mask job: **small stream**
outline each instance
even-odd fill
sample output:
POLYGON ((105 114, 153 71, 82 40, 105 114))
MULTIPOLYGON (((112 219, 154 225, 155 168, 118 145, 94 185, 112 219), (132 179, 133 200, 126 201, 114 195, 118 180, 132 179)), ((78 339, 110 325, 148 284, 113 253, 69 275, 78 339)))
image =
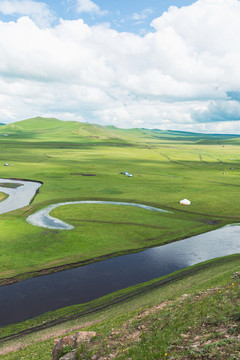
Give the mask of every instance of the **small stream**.
POLYGON ((151 248, 141 252, 117 257, 103 261, 60 272, 29 279, 10 285, 0 286, 0 307, 1 311, 0 326, 4 326, 13 323, 19 322, 44 313, 51 310, 55 310, 63 307, 75 304, 84 303, 121 289, 156 278, 207 260, 232 254, 240 253, 240 225, 229 226, 229 225, 222 228, 183 240, 162 246, 151 248))

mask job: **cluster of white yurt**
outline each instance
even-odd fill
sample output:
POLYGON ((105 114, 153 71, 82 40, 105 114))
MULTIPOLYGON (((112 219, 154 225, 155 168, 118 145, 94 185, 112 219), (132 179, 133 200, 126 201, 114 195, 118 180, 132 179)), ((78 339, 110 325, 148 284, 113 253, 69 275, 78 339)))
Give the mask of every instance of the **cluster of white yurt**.
POLYGON ((126 172, 122 173, 126 176, 130 177, 134 176, 130 173, 126 172))

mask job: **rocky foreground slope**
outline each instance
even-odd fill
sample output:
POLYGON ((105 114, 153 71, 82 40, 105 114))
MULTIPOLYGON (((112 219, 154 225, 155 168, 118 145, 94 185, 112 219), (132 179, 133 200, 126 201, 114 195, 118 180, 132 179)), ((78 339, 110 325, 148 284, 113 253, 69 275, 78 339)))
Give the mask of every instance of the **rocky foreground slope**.
POLYGON ((240 273, 236 272, 225 286, 212 288, 194 295, 185 294, 174 300, 165 301, 138 313, 138 315, 128 320, 119 328, 113 328, 109 334, 105 335, 91 331, 82 331, 60 339, 56 339, 52 354, 52 360, 66 360, 89 359, 96 360, 123 359, 217 359, 226 360, 240 359, 240 309, 239 305, 240 295, 240 283, 239 279, 240 273))

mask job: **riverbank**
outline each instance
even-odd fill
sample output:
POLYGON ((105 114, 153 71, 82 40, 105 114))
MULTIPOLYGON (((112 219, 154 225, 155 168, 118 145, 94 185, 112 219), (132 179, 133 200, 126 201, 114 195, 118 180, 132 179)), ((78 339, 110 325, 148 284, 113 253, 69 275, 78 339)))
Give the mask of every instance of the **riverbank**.
POLYGON ((165 244, 219 228, 230 221, 226 218, 209 217, 178 211, 167 213, 162 213, 151 212, 143 209, 105 204, 80 204, 76 205, 66 205, 52 211, 51 215, 73 225, 75 229, 68 231, 62 231, 38 228, 25 222, 26 217, 33 212, 33 204, 10 214, 16 218, 11 221, 9 215, 2 215, 1 225, 6 238, 3 244, 5 250, 0 266, 0 285, 8 284, 28 278, 75 267, 122 255, 141 251, 147 248, 165 244), (24 238, 24 242, 18 241, 24 238), (19 252, 14 251, 17 247, 19 252))
MULTIPOLYGON (((82 136, 78 129, 87 125, 50 120, 53 126, 49 132, 49 120, 40 119, 36 121, 25 121, 8 128, 10 136, 0 139, 2 159, 14 159, 10 167, 1 166, 1 176, 7 178, 18 178, 39 179, 44 185, 31 204, 20 209, 1 215, 1 248, 0 279, 35 276, 39 271, 58 271, 61 267, 91 260, 100 259, 105 256, 134 252, 209 231, 239 220, 240 207, 238 199, 240 166, 239 143, 237 139, 211 136, 204 140, 202 135, 190 137, 183 134, 179 137, 171 136, 163 137, 154 132, 150 136, 140 135, 138 131, 118 131, 118 138, 103 134, 99 131, 99 137, 82 136), (171 210, 174 214, 149 214, 140 209, 118 208, 108 205, 73 205, 55 209, 52 215, 74 226, 71 232, 37 228, 27 223, 25 218, 46 206, 60 202, 86 200, 129 201, 171 210), (178 202, 185 197, 191 201, 191 207, 181 207, 178 202), (130 170, 134 177, 129 178, 119 173, 130 170), (97 176, 72 176, 79 173, 84 174, 94 174, 97 176), (64 126, 64 130, 59 128, 59 123, 64 126)), ((132 307, 123 303, 119 317, 140 308, 146 303, 138 301, 138 296, 133 298, 132 307)), ((214 275, 217 284, 217 277, 226 274, 226 268, 222 268, 214 275)), ((31 324, 30 328, 52 320, 47 318, 31 324)), ((161 288, 157 297, 167 296, 167 288, 161 288)), ((199 289, 205 286, 205 278, 199 276, 199 289)), ((178 282, 174 282, 171 292, 176 296, 178 282)), ((183 290, 185 285, 191 290, 190 280, 183 279, 183 290)), ((16 332, 28 329, 27 325, 20 324, 16 332)), ((145 293, 148 300, 153 296, 145 293)), ((111 316, 106 321, 111 324, 111 316)), ((92 320, 99 315, 93 314, 92 320)), ((208 275, 212 277, 212 268, 208 275)), ((46 353, 41 357, 47 359, 46 353)), ((22 358, 28 358, 23 353, 22 358)), ((10 332, 15 333, 12 327, 10 332)))
MULTIPOLYGON (((13 136, 0 140, 2 157, 14 159, 10 167, 2 166, 0 175, 5 178, 37 179, 44 184, 39 193, 29 205, 1 216, 1 248, 0 279, 22 279, 30 276, 66 268, 105 258, 138 251, 206 232, 239 220, 239 204, 238 200, 239 182, 239 147, 236 142, 228 143, 224 148, 212 138, 213 143, 206 146, 198 140, 186 137, 180 141, 172 137, 164 139, 154 138, 140 138, 130 132, 127 139, 94 139, 72 133, 72 124, 56 121, 56 126, 62 123, 67 131, 58 134, 54 141, 52 137, 55 130, 35 129, 36 122, 30 120, 17 125, 24 125, 24 131, 17 127, 9 130, 13 136), (49 205, 67 201, 84 201, 86 200, 134 202, 173 211, 174 214, 149 214, 140 209, 121 208, 108 205, 71 205, 53 210, 52 215, 73 226, 74 230, 64 231, 37 228, 25 222, 28 216, 49 205), (192 206, 182 207, 178 202, 184 198, 189 198, 192 206), (131 171, 133 177, 129 178, 121 174, 122 170, 131 171), (71 174, 95 174, 96 176, 75 176, 71 174)), ((48 121, 41 119, 41 124, 47 127, 48 121)))
MULTIPOLYGON (((218 259, 212 260, 165 277, 115 293, 93 302, 64 309, 30 320, 24 323, 11 326, 1 329, 1 342, 0 353, 3 354, 7 351, 16 350, 20 347, 25 349, 6 355, 2 355, 2 359, 7 360, 9 359, 14 360, 22 357, 26 360, 51 359, 51 351, 53 344, 53 337, 65 334, 81 329, 92 330, 103 335, 111 334, 112 328, 116 329, 128 320, 136 316, 149 308, 159 304, 164 301, 171 301, 180 297, 184 294, 193 295, 211 288, 226 286, 230 281, 232 284, 231 276, 234 272, 239 271, 239 265, 240 255, 234 255, 218 259)), ((188 308, 182 307, 186 312, 188 308)))
POLYGON ((190 238, 165 245, 148 249, 144 251, 132 254, 120 256, 107 260, 52 274, 25 280, 15 284, 0 287, 0 307, 2 310, 2 315, 0 319, 0 325, 5 326, 9 324, 22 321, 41 314, 75 304, 81 304, 136 284, 145 282, 201 262, 226 255, 240 253, 239 234, 240 226, 229 226, 190 238), (14 308, 14 313, 10 310, 14 308))
POLYGON ((0 202, 5 200, 5 199, 9 196, 4 193, 1 193, 0 191, 0 202))
POLYGON ((39 190, 38 190, 42 184, 41 182, 31 181, 30 180, 12 179, 0 178, 0 190, 7 195, 6 199, 0 203, 0 214, 4 214, 24 207, 30 204, 32 200, 35 197, 39 190))
MULTIPOLYGON (((117 252, 112 253, 92 258, 81 261, 70 263, 65 264, 42 269, 36 271, 32 271, 28 272, 4 279, 0 279, 0 286, 8 285, 13 284, 20 281, 44 275, 46 275, 58 272, 72 269, 98 262, 121 256, 128 255, 144 251, 148 249, 154 248, 156 246, 147 246, 149 247, 144 247, 136 249, 117 252)), ((167 241, 161 244, 161 246, 180 241, 188 238, 181 238, 167 241)), ((220 224, 215 224, 210 227, 213 229, 217 229, 220 224)), ((202 234, 197 234, 193 236, 201 235, 202 234)))

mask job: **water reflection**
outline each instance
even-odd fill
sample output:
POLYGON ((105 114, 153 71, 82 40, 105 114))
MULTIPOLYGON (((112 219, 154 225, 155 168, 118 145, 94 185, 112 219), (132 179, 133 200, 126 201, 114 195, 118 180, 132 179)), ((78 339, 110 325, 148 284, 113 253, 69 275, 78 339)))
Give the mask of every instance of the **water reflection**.
POLYGON ((120 289, 156 278, 198 263, 204 261, 214 258, 237 253, 240 253, 240 242, 239 238, 240 226, 226 227, 180 241, 162 246, 149 249, 138 253, 116 257, 108 260, 57 273, 26 280, 12 285, 0 287, 0 306, 1 310, 0 325, 3 326, 14 322, 18 322, 43 313, 48 311, 57 309, 65 306, 87 302, 120 289))

